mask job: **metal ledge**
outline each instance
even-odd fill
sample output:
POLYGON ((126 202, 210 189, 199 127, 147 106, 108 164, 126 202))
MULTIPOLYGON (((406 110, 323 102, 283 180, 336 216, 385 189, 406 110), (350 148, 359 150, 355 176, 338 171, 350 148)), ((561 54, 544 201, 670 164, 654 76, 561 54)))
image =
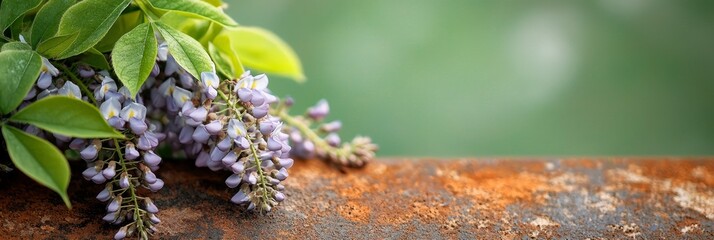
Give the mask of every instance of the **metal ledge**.
MULTIPOLYGON (((299 239, 421 239, 464 238, 468 239, 519 238, 561 238, 574 239, 597 238, 634 238, 639 239, 662 238, 714 239, 714 159, 623 159, 603 158, 599 159, 471 159, 455 160, 417 159, 386 159, 373 162, 365 168, 340 171, 316 160, 297 161, 285 183, 287 200, 272 212, 263 216, 253 213, 245 213, 228 201, 233 193, 223 182, 228 175, 195 168, 187 162, 165 162, 157 174, 167 183, 158 194, 148 194, 160 208, 159 238, 172 239, 183 238, 234 239, 280 238, 299 239)), ((74 208, 68 211, 58 196, 33 182, 17 171, 0 176, 0 236, 4 239, 29 239, 58 238, 81 239, 110 239, 118 228, 102 222, 105 205, 93 199, 102 187, 81 179, 81 167, 77 166, 69 190, 74 208)))

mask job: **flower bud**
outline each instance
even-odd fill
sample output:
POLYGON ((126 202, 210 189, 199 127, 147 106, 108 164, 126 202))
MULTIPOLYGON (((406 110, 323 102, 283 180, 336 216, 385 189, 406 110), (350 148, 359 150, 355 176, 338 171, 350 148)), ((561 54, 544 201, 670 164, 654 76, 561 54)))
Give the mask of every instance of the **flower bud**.
POLYGON ((241 176, 237 174, 234 174, 230 176, 225 180, 226 185, 230 188, 234 188, 238 186, 241 182, 241 176))
POLYGON ((221 151, 219 148, 215 147, 217 148, 213 148, 210 154, 210 160, 216 162, 220 161, 226 156, 228 152, 224 151, 221 151))
POLYGON ((123 189, 129 188, 130 184, 128 176, 126 172, 123 172, 121 175, 119 182, 120 187, 123 189))
POLYGON ((236 174, 243 172, 245 168, 243 163, 241 162, 236 162, 232 164, 231 167, 232 172, 236 174))
POLYGON ((150 198, 145 198, 145 201, 146 211, 153 214, 158 213, 159 210, 150 198))
POLYGON ((342 125, 341 121, 338 120, 323 124, 320 128, 322 131, 329 132, 336 132, 340 130, 342 126, 342 125))
POLYGON ((133 133, 137 135, 141 135, 146 131, 148 127, 145 121, 135 118, 131 118, 129 121, 130 127, 133 133))
POLYGON ((110 212, 106 214, 103 218, 103 220, 108 222, 112 222, 116 219, 117 215, 117 212, 110 212))
POLYGON ((223 126, 223 125, 220 120, 214 120, 209 123, 205 125, 206 128, 209 134, 214 135, 216 135, 222 130, 223 126))
POLYGON ((207 162, 210 160, 210 155, 205 151, 201 151, 196 158, 195 162, 195 166, 200 167, 206 167, 207 162))
POLYGON ((152 192, 156 192, 161 189, 164 185, 164 184, 163 180, 159 179, 157 179, 157 181, 153 183, 149 184, 149 188, 152 192))
POLYGON ((325 99, 321 99, 315 106, 308 108, 307 112, 308 116, 314 120, 319 121, 323 119, 329 112, 329 107, 328 103, 325 99))
POLYGON ((232 146, 233 140, 228 137, 226 137, 223 139, 216 145, 220 150, 225 151, 229 151, 232 146))
POLYGON ((181 130, 179 134, 179 142, 183 144, 189 144, 193 142, 193 140, 192 136, 194 132, 194 128, 189 126, 184 126, 181 130))
POLYGON ((96 197, 96 199, 102 202, 106 202, 107 201, 112 197, 109 188, 104 188, 96 197))
POLYGON ((205 125, 198 125, 194 131, 192 135, 192 139, 197 142, 202 143, 206 143, 210 137, 210 135, 207 130, 205 125))
POLYGON ((246 202, 250 201, 250 200, 249 196, 244 193, 243 190, 239 190, 231 199, 231 202, 238 204, 246 203, 246 202))
POLYGON ((128 225, 121 228, 120 229, 115 235, 114 238, 115 240, 119 240, 124 239, 127 235, 127 231, 128 225))
POLYGON ((158 166, 158 165, 161 161, 161 157, 156 154, 152 151, 149 151, 145 152, 143 157, 144 163, 145 163, 149 166, 158 166))
POLYGON ((108 203, 107 210, 109 212, 114 212, 118 211, 120 207, 122 202, 122 197, 120 196, 116 196, 110 203, 109 205, 108 203))
POLYGON ((149 216, 150 221, 155 224, 157 224, 161 222, 159 218, 154 214, 152 213, 150 213, 149 216))
POLYGON ((52 83, 52 75, 48 73, 44 72, 42 72, 39 77, 37 81, 37 87, 41 89, 47 89, 52 83))
POLYGON ((102 175, 104 174, 98 174, 94 175, 91 179, 95 184, 100 184, 106 182, 107 179, 102 175))
POLYGON ((93 144, 91 144, 88 146, 83 150, 80 153, 81 158, 85 160, 92 160, 96 158, 98 154, 98 150, 96 146, 93 144))
POLYGON ((128 160, 133 160, 139 157, 140 155, 136 148, 135 149, 135 145, 131 143, 127 143, 125 150, 124 157, 128 160))
POLYGON ((275 176, 278 180, 282 181, 286 179, 288 177, 288 173, 286 169, 285 168, 281 168, 275 176))
POLYGON ((102 171, 102 175, 107 179, 110 179, 114 177, 116 173, 115 171, 116 163, 115 161, 110 161, 108 164, 107 168, 106 168, 102 171))
POLYGON ((273 151, 279 151, 282 147, 282 143, 278 140, 275 139, 275 137, 269 137, 267 141, 267 146, 268 150, 273 151))

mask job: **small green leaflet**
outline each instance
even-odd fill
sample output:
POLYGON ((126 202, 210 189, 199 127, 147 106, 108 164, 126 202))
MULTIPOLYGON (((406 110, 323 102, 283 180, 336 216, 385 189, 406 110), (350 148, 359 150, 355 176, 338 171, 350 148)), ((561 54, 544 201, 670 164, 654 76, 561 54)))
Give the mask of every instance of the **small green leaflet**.
POLYGON ((43 0, 5 0, 0 2, 0 34, 11 25, 19 18, 27 12, 32 9, 38 6, 43 0))
POLYGON ((45 56, 59 56, 63 52, 72 46, 76 41, 79 34, 77 33, 67 34, 69 35, 56 36, 43 41, 38 45, 37 50, 40 53, 45 56))
POLYGON ((22 101, 36 81, 39 75, 42 65, 41 57, 33 51, 23 50, 9 50, 0 52, 0 114, 5 114, 14 110, 22 101))
POLYGON ((93 47, 101 52, 111 52, 117 40, 122 36, 140 24, 143 20, 142 11, 135 11, 133 12, 125 13, 121 15, 118 19, 112 26, 105 36, 93 47))
POLYGON ((248 68, 270 73, 287 76, 299 82, 303 82, 305 78, 300 61, 295 53, 287 44, 274 34, 261 28, 249 27, 239 27, 235 28, 227 28, 221 34, 230 39, 230 44, 232 48, 237 54, 242 64, 248 68))
POLYGON ((214 72, 214 67, 210 57, 201 45, 201 44, 191 37, 168 26, 160 22, 154 22, 154 27, 157 28, 168 45, 169 53, 173 56, 177 63, 193 76, 194 78, 199 79, 202 72, 214 72))
POLYGON ((62 59, 77 55, 91 48, 103 38, 117 19, 121 13, 129 4, 132 0, 84 0, 72 6, 64 13, 60 22, 59 29, 56 35, 61 36, 77 33, 78 35, 76 41, 58 55, 51 55, 52 58, 62 59))
POLYGON ((32 50, 32 48, 28 45, 26 43, 18 42, 11 42, 4 44, 0 49, 0 51, 17 50, 32 50))
POLYGON ((123 84, 129 89, 133 96, 137 94, 143 84, 149 76, 154 66, 157 53, 157 41, 154 34, 154 31, 150 23, 143 23, 124 35, 117 41, 112 54, 112 63, 115 68, 115 72, 123 84))
POLYGON ((48 131, 72 137, 87 138, 123 138, 124 136, 116 131, 108 125, 98 110, 92 105, 81 100, 63 96, 50 96, 37 101, 24 108, 10 117, 10 121, 31 124, 48 131))
POLYGON ((30 39, 30 43, 33 47, 38 45, 42 41, 51 37, 56 33, 59 27, 60 20, 65 11, 77 1, 73 0, 49 0, 39 11, 34 19, 31 29, 30 39))
POLYGON ((214 39, 212 43, 209 43, 209 51, 212 57, 216 58, 220 58, 223 60, 216 60, 218 68, 223 68, 224 74, 228 75, 228 77, 236 79, 240 77, 245 70, 240 60, 230 44, 230 39, 223 35, 219 35, 214 39), (221 64, 218 64, 218 61, 221 61, 221 64))
POLYGON ((196 16, 216 22, 225 26, 237 26, 238 24, 220 9, 206 2, 195 0, 149 0, 150 3, 154 8, 166 11, 175 11, 187 13, 196 16))
POLYGON ((95 68, 111 70, 111 67, 106 58, 104 54, 93 48, 91 48, 85 52, 81 55, 80 61, 85 63, 95 68))
POLYGON ((2 133, 6 143, 9 155, 14 165, 25 174, 32 179, 58 193, 62 198, 68 208, 72 207, 68 196, 66 192, 70 178, 70 170, 69 165, 63 154, 54 146, 47 141, 36 136, 28 134, 14 127, 5 124, 2 128, 2 133))

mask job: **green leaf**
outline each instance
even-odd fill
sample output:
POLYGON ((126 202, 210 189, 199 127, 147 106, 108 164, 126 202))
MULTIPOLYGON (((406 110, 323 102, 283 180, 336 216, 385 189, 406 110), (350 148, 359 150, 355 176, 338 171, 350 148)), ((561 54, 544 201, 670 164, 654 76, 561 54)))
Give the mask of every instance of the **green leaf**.
POLYGON ((132 95, 136 95, 150 74, 155 64, 157 52, 157 41, 154 34, 154 31, 150 23, 143 23, 132 30, 123 36, 117 41, 112 54, 112 63, 115 68, 115 72, 120 80, 130 91, 132 95))
POLYGON ((227 73, 223 73, 232 78, 239 78, 245 70, 238 56, 233 49, 230 43, 230 39, 223 35, 219 35, 214 39, 212 43, 209 43, 209 52, 211 52, 211 47, 213 47, 213 52, 211 56, 215 58, 221 58, 223 63, 220 65, 218 64, 216 65, 225 69, 230 69, 230 75, 227 73))
POLYGON ((32 50, 32 48, 28 45, 26 43, 18 42, 9 42, 11 43, 4 44, 0 50, 0 51, 17 50, 32 50))
POLYGON ((36 136, 28 134, 18 129, 8 125, 3 125, 2 130, 9 155, 16 168, 32 179, 58 193, 65 203, 68 208, 72 207, 66 192, 70 179, 70 170, 68 162, 57 148, 47 141, 36 136))
POLYGON ((197 0, 149 0, 150 4, 157 9, 167 11, 175 11, 182 12, 213 21, 226 26, 237 26, 238 24, 220 9, 208 3, 197 0))
POLYGON ((301 83, 305 78, 300 61, 295 53, 287 44, 274 34, 264 29, 252 27, 239 27, 227 29, 221 34, 230 38, 230 44, 233 49, 238 55, 243 65, 249 68, 269 73, 287 76, 301 83))
POLYGON ((191 18, 187 14, 180 12, 176 12, 172 11, 164 14, 160 19, 161 22, 196 39, 199 39, 208 30, 210 21, 208 21, 201 19, 191 18))
POLYGON ((208 45, 208 52, 210 56, 216 65, 216 67, 217 71, 226 76, 232 78, 236 75, 234 70, 233 69, 231 64, 226 57, 221 54, 214 44, 209 42, 208 45))
POLYGON ((62 96, 50 96, 37 101, 24 108, 10 117, 10 121, 31 124, 48 131, 72 137, 87 138, 123 138, 123 135, 119 133, 109 126, 95 106, 78 99, 62 96))
POLYGON ((90 49, 82 54, 80 61, 85 63, 91 66, 92 67, 100 69, 105 69, 110 70, 111 68, 104 54, 93 48, 90 48, 90 49))
POLYGON ((89 49, 99 42, 106 34, 122 12, 129 4, 132 0, 84 0, 72 6, 63 14, 58 31, 56 35, 61 36, 76 33, 78 34, 76 41, 68 48, 60 54, 54 57, 61 59, 77 55, 89 49))
POLYGON ((30 44, 34 47, 44 40, 53 36, 58 31, 60 20, 65 11, 77 1, 73 0, 49 0, 38 12, 32 24, 30 38, 30 44))
POLYGON ((220 7, 224 5, 223 1, 221 0, 203 0, 203 1, 212 5, 216 7, 220 7))
POLYGON ((57 57, 63 52, 69 49, 76 41, 78 37, 79 33, 74 33, 66 35, 60 36, 56 36, 43 41, 37 46, 37 51, 45 56, 52 57, 57 57))
POLYGON ((0 2, 0 33, 1 33, 16 21, 18 18, 39 5, 43 0, 5 0, 0 2))
POLYGON ((36 53, 32 51, 22 50, 9 50, 0 52, 0 113, 5 114, 11 112, 18 106, 34 84, 38 77, 42 66, 42 61, 40 56, 36 53))
POLYGON ((213 64, 209 55, 203 48, 200 43, 191 37, 168 26, 160 22, 155 22, 154 25, 157 28, 168 45, 169 51, 176 61, 182 67, 194 77, 199 80, 201 72, 213 72, 214 70, 213 64))
POLYGON ((117 40, 122 36, 143 22, 143 17, 140 10, 128 13, 122 14, 110 29, 100 42, 95 45, 94 48, 101 52, 110 52, 113 48, 117 40))

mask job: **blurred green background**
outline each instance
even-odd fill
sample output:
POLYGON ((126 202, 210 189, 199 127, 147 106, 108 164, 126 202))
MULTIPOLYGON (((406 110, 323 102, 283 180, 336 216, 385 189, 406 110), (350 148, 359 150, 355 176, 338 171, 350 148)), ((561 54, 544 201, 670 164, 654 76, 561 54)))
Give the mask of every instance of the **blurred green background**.
POLYGON ((301 58, 308 80, 303 85, 272 76, 271 89, 280 96, 291 95, 297 100, 295 111, 304 109, 323 97, 330 101, 332 111, 330 119, 340 119, 344 122, 343 140, 358 134, 370 135, 381 147, 379 155, 389 156, 588 155, 713 155, 714 148, 714 1, 601 0, 597 1, 367 0, 260 0, 228 0, 228 13, 244 25, 259 26, 272 30, 292 46, 301 58))

